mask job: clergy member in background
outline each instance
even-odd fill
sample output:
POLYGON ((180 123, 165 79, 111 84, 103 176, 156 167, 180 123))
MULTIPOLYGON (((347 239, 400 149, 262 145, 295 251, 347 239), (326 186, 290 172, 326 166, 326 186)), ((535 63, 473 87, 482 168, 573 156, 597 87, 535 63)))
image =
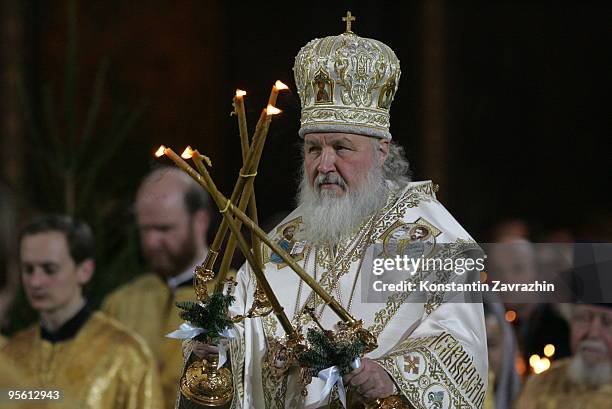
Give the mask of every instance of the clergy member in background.
POLYGON ((90 409, 161 408, 160 384, 154 358, 145 343, 119 323, 100 312, 92 312, 84 298, 82 288, 91 278, 95 268, 93 234, 88 226, 67 216, 52 215, 39 218, 24 228, 20 237, 20 252, 21 278, 28 301, 40 315, 40 322, 12 337, 2 351, 2 356, 13 362, 31 382, 28 389, 58 390, 66 399, 64 403, 58 402, 56 407, 74 407, 90 409), (75 406, 68 406, 66 402, 73 402, 75 406))
POLYGON ((571 308, 570 317, 572 357, 558 361, 552 368, 538 375, 532 375, 514 406, 517 409, 607 409, 612 406, 612 304, 573 304, 571 308))
POLYGON ((137 192, 135 210, 143 254, 150 268, 150 273, 142 275, 111 293, 104 301, 102 310, 142 336, 146 341, 157 359, 160 371, 166 408, 170 409, 174 407, 178 385, 182 370, 182 342, 164 336, 179 327, 182 321, 175 303, 179 301, 194 300, 196 296, 192 286, 194 267, 203 261, 207 252, 207 235, 210 219, 208 194, 194 181, 180 170, 168 166, 154 171, 145 178, 137 192))

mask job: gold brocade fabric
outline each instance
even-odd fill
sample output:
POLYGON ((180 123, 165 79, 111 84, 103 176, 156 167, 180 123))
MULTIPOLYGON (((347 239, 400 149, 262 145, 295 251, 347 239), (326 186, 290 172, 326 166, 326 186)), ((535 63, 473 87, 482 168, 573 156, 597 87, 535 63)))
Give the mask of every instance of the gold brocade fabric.
POLYGON ((101 310, 119 321, 145 339, 157 360, 161 379, 165 408, 169 409, 174 408, 183 362, 182 346, 180 340, 166 338, 166 334, 178 329, 182 321, 175 303, 179 301, 195 300, 195 293, 191 285, 177 288, 174 293, 156 274, 146 274, 112 292, 105 300, 101 310))
POLYGON ((612 382, 597 388, 577 384, 569 379, 568 374, 571 358, 560 360, 549 370, 539 375, 533 375, 527 382, 524 389, 514 405, 514 409, 609 409, 612 405, 612 382))
POLYGON ((2 350, 3 356, 9 360, 22 372, 20 388, 35 389, 59 390, 63 397, 61 401, 41 403, 29 400, 27 408, 52 407, 58 409, 140 409, 144 408, 161 409, 161 401, 159 381, 152 355, 143 343, 114 321, 99 312, 94 312, 75 337, 69 340, 53 343, 41 339, 38 324, 15 335, 2 350))
MULTIPOLYGON (((33 384, 26 377, 4 353, 0 350, 0 388, 6 396, 0 396, 0 408, 5 409, 30 409, 34 407, 37 409, 47 409, 52 403, 43 402, 32 405, 32 402, 15 400, 10 398, 8 395, 8 391, 14 391, 23 390, 33 384)), ((2 336, 2 345, 6 344, 6 338, 2 336)))

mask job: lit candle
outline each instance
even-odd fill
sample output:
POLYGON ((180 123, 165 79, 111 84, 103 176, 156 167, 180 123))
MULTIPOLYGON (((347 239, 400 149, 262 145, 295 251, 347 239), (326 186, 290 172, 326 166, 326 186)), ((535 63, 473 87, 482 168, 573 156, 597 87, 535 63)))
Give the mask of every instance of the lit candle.
POLYGON ((191 146, 187 146, 181 155, 182 158, 187 160, 192 158, 194 153, 193 148, 192 150, 191 146))
POLYGON ((282 112, 282 111, 274 106, 269 104, 266 109, 266 114, 267 116, 271 116, 276 115, 282 112))
POLYGON ((165 154, 165 149, 167 148, 163 145, 161 145, 157 150, 155 153, 155 156, 159 158, 165 154))
MULTIPOLYGON (((158 149, 155 154, 156 157, 166 156, 172 160, 176 165, 188 174, 192 176, 197 173, 190 165, 171 149, 161 145, 158 149)), ((186 155, 187 149, 182 153, 186 155)))
POLYGON ((197 166, 196 167, 201 174, 203 174, 204 167, 203 162, 206 162, 207 166, 212 167, 212 162, 208 156, 200 154, 198 150, 193 150, 190 145, 182 152, 181 157, 186 160, 192 159, 197 166))
POLYGON ((272 90, 269 97, 268 105, 272 105, 272 106, 276 105, 277 98, 280 91, 289 89, 288 88, 288 86, 283 83, 279 80, 278 79, 274 85, 273 84, 272 90))
MULTIPOLYGON (((263 137, 267 136, 269 129, 272 117, 273 116, 278 114, 283 111, 269 104, 265 110, 264 109, 265 115, 265 120, 263 124, 261 132, 266 136, 263 137)), ((257 135, 257 130, 256 133, 257 135)))
POLYGON ((243 161, 244 162, 246 161, 246 157, 248 153, 249 148, 248 133, 246 117, 244 102, 244 96, 246 95, 246 91, 241 90, 237 88, 234 100, 234 105, 235 111, 238 121, 241 144, 243 161))

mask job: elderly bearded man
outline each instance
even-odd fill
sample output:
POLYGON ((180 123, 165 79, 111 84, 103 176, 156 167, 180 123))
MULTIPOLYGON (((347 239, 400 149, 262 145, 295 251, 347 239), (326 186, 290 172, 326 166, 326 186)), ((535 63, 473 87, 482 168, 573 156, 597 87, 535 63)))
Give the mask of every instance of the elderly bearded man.
POLYGON ((514 407, 520 409, 600 409, 609 408, 612 401, 612 304, 576 304, 571 307, 570 325, 571 329, 571 345, 574 355, 570 358, 560 360, 549 370, 539 375, 533 375, 528 381, 514 407))
MULTIPOLYGON (((432 182, 409 182, 408 164, 401 147, 392 143, 389 131, 389 108, 399 80, 399 61, 391 49, 379 41, 360 37, 349 31, 341 35, 312 40, 298 53, 294 70, 302 107, 300 135, 303 139, 303 176, 299 193, 299 206, 269 234, 276 240, 283 241, 283 232, 292 225, 294 233, 288 251, 296 261, 377 338, 379 346, 361 360, 361 366, 345 376, 344 383, 359 401, 398 395, 409 405, 416 408, 481 408, 486 391, 487 367, 486 338, 482 305, 477 303, 406 302, 409 293, 396 293, 377 303, 364 303, 360 281, 372 279, 373 259, 383 252, 391 257, 404 251, 420 251, 424 256, 475 242, 436 199, 432 182), (316 91, 326 89, 325 95, 316 91)), ((271 342, 285 334, 272 313, 266 317, 246 320, 239 328, 244 340, 244 381, 233 404, 236 408, 299 408, 340 407, 337 390, 328 397, 321 395, 325 382, 317 378, 310 383, 305 397, 298 383, 298 370, 291 369, 282 374, 271 372, 266 352, 271 342)), ((313 308, 320 323, 327 329, 333 329, 339 318, 281 261, 268 251, 264 258, 266 276, 290 320, 305 331, 315 325, 304 309, 313 308)), ((233 313, 244 314, 251 306, 256 283, 249 266, 245 264, 238 274, 233 313)), ((196 345, 194 353, 205 356, 214 353, 212 347, 196 345)), ((235 352, 232 360, 243 360, 235 352)))

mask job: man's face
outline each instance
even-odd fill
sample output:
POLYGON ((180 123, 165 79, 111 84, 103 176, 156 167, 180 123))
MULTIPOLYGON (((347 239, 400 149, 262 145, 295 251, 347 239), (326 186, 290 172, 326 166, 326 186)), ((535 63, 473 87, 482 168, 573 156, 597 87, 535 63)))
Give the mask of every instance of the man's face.
POLYGON ((142 250, 146 259, 153 271, 167 277, 171 277, 181 273, 193 262, 197 252, 197 247, 192 219, 185 206, 183 192, 179 190, 160 191, 155 185, 140 192, 136 205, 136 215, 141 241, 142 250))
POLYGON ((91 273, 83 267, 83 263, 77 266, 69 253, 68 243, 63 233, 50 231, 23 236, 20 245, 20 254, 21 276, 26 295, 33 308, 40 312, 53 313, 74 302, 81 294, 81 287, 91 278, 91 273))
POLYGON ((580 354, 587 365, 592 366, 605 362, 612 363, 612 310, 608 308, 591 305, 575 305, 571 319, 571 339, 572 349, 575 354, 580 354))
POLYGON ((283 232, 284 237, 288 240, 291 240, 293 237, 295 233, 295 228, 294 226, 290 226, 286 228, 285 229, 283 232))
MULTIPOLYGON (((304 148, 305 168, 310 185, 318 193, 328 196, 342 197, 348 190, 353 191, 358 190, 371 168, 380 160, 379 165, 381 164, 384 157, 375 153, 372 142, 372 138, 360 135, 339 133, 314 133, 305 135, 304 142, 304 148)), ((388 145, 388 141, 379 141, 384 153, 388 145)))

